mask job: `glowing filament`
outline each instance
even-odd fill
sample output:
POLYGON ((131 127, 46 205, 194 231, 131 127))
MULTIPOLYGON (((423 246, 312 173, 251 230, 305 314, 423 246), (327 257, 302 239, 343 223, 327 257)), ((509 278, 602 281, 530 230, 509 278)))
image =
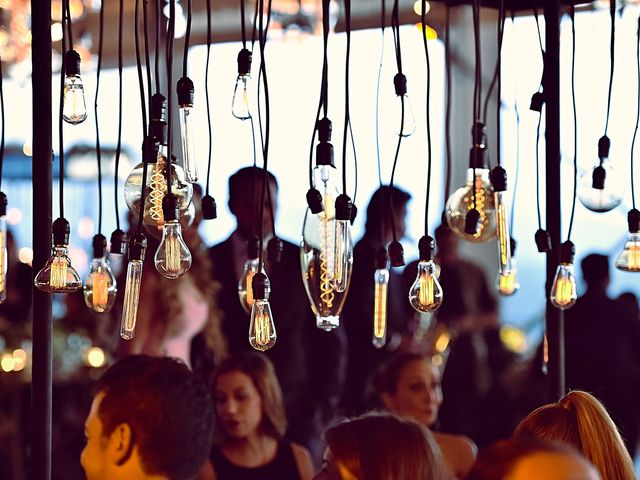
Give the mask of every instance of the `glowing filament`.
POLYGON ((386 317, 387 311, 387 283, 376 282, 375 286, 374 317, 373 334, 375 338, 382 339, 386 337, 386 329, 387 321, 386 317))
POLYGON ((482 186, 482 179, 477 176, 474 184, 475 192, 475 205, 473 199, 473 192, 470 193, 471 197, 471 201, 467 204, 467 210, 471 210, 475 207, 475 209, 479 212, 480 216, 480 220, 477 231, 473 236, 475 238, 480 238, 482 231, 485 227, 486 214, 485 211, 485 192, 482 186))
POLYGON ((420 284, 419 299, 420 303, 426 307, 430 306, 434 304, 434 285, 433 276, 427 273, 423 273, 420 278, 420 284))
POLYGON ((640 270, 640 246, 634 242, 628 249, 629 256, 628 257, 628 266, 630 270, 640 270))
POLYGON ((95 306, 104 310, 107 306, 108 302, 108 275, 102 271, 91 274, 93 284, 92 295, 92 301, 95 306))
POLYGON ((7 261, 6 237, 4 232, 0 230, 0 296, 4 293, 6 289, 6 283, 7 261))
POLYGON ((135 329, 139 299, 142 274, 142 261, 137 260, 135 261, 130 261, 127 268, 127 274, 124 300, 120 334, 123 339, 132 339, 135 335, 135 329))
POLYGON ((556 303, 563 306, 568 305, 572 302, 573 282, 567 278, 559 278, 556 284, 555 293, 555 299, 556 303))
POLYGON ((246 303, 250 309, 254 302, 252 283, 253 278, 258 271, 252 270, 247 271, 246 292, 246 303))
POLYGON ((517 289, 516 285, 517 283, 516 272, 512 270, 511 272, 505 275, 499 275, 499 282, 498 286, 499 292, 503 295, 511 295, 517 289))
POLYGON ((172 235, 166 237, 165 242, 166 270, 172 272, 178 272, 181 267, 181 248, 179 238, 172 235))
POLYGON ((271 334, 272 336, 270 318, 265 313, 261 313, 255 316, 255 344, 266 349, 271 342, 271 334))
MULTIPOLYGON (((320 223, 320 233, 321 251, 319 256, 320 262, 320 299, 327 309, 332 308, 335 297, 333 279, 334 279, 333 250, 328 239, 336 233, 329 228, 328 216, 326 212, 321 213, 322 219, 320 223)), ((328 204, 325 199, 325 206, 328 204)))
POLYGON ((53 258, 51 266, 51 274, 49 284, 54 289, 64 289, 66 286, 67 270, 68 266, 65 258, 61 256, 57 256, 53 258))
POLYGON ((499 257, 499 267, 501 275, 508 274, 511 268, 511 263, 510 240, 509 231, 507 223, 507 212, 504 204, 499 197, 503 194, 499 193, 496 193, 496 208, 497 230, 499 257))
POLYGON ((152 174, 150 178, 149 191, 149 214, 150 218, 161 226, 164 222, 162 206, 162 200, 167 189, 166 179, 163 172, 165 164, 165 157, 158 155, 157 160, 152 169, 152 174))

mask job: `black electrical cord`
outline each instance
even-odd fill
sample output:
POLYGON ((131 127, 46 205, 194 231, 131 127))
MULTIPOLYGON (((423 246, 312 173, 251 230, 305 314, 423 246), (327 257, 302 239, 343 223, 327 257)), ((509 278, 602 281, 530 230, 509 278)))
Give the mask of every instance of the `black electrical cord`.
MULTIPOLYGON (((115 156, 114 181, 114 200, 116 223, 117 230, 120 230, 120 226, 118 194, 118 175, 122 141, 122 122, 123 84, 123 57, 122 53, 123 45, 123 19, 124 11, 123 0, 119 0, 119 16, 118 39, 118 81, 119 85, 118 104, 118 127, 117 142, 115 156)), ((146 128, 146 120, 143 126, 143 133, 146 128)))
POLYGON ((426 116, 427 138, 427 179, 425 205, 425 219, 424 228, 425 236, 428 235, 430 192, 432 168, 432 150, 431 133, 430 110, 431 76, 431 68, 429 51, 428 46, 426 16, 426 0, 421 0, 421 22, 423 42, 425 53, 427 71, 426 86, 426 116))
POLYGON ((385 46, 385 24, 386 20, 385 5, 385 0, 381 0, 381 45, 380 58, 378 70, 376 89, 375 123, 376 150, 378 178, 379 182, 379 186, 381 189, 383 185, 382 181, 381 164, 379 133, 380 89, 385 46))
MULTIPOLYGON (((509 223, 511 230, 510 235, 512 239, 513 237, 515 216, 514 215, 517 196, 516 195, 518 189, 520 161, 520 114, 518 106, 518 99, 517 90, 515 90, 514 99, 514 112, 516 120, 516 148, 515 171, 515 176, 513 190, 512 208, 510 214, 510 223, 509 223)), ((513 28, 515 24, 515 14, 514 10, 511 10, 511 23, 513 28)), ((514 76, 517 71, 516 61, 514 57, 514 76)))
MULTIPOLYGON (((212 129, 211 110, 209 89, 210 57, 212 38, 211 15, 211 0, 206 0, 207 16, 207 50, 205 72, 205 94, 207 115, 208 133, 208 151, 207 174, 205 193, 208 197, 210 190, 210 181, 212 161, 212 149, 213 145, 212 140, 212 129)), ((241 0, 243 25, 242 31, 243 35, 243 46, 244 44, 244 0, 241 0)))
MULTIPOLYGON (((540 109, 536 132, 536 145, 535 149, 536 167, 536 205, 538 225, 538 229, 542 230, 541 206, 540 185, 540 154, 539 150, 540 136, 540 132, 544 105, 540 109)), ((542 60, 544 66, 545 53, 542 40, 540 24, 538 14, 538 9, 533 9, 534 17, 536 24, 536 28, 538 37, 538 41, 542 60)), ((538 92, 543 87, 542 83, 539 87, 538 92)))
MULTIPOLYGON (((571 2, 570 10, 570 14, 572 25, 572 49, 571 72, 571 88, 574 126, 574 148, 573 171, 573 183, 572 206, 567 237, 567 243, 571 240, 572 227, 573 227, 576 202, 577 180, 577 164, 578 152, 577 154, 578 143, 577 136, 578 136, 577 113, 575 87, 575 69, 576 47, 575 16, 575 0, 571 2)), ((612 58, 612 74, 613 72, 613 56, 612 58)))
MULTIPOLYGON (((59 118, 59 216, 64 219, 64 203, 63 199, 64 181, 64 142, 63 127, 64 97, 65 67, 64 62, 62 62, 61 69, 60 95, 59 118)), ((65 29, 67 22, 67 18, 64 13, 66 10, 67 0, 63 0, 62 6, 63 12, 62 18, 63 24, 62 47, 62 51, 66 53, 66 36, 65 29)))
POLYGON ((347 145, 350 122, 350 90, 349 86, 350 78, 350 63, 351 41, 351 0, 344 0, 345 16, 346 47, 345 64, 345 101, 344 124, 343 136, 342 157, 343 163, 342 188, 342 192, 345 196, 347 193, 347 145))
POLYGON ((609 124, 611 101, 614 72, 615 48, 615 23, 616 1, 610 1, 609 6, 611 22, 610 39, 610 70, 608 94, 606 119, 604 133, 606 138, 609 124))
MULTIPOLYGON (((637 38, 636 47, 637 45, 636 55, 637 71, 638 91, 637 98, 638 104, 637 108, 636 121, 631 148, 630 163, 631 191, 632 201, 632 208, 636 210, 634 180, 634 166, 633 157, 636 138, 638 129, 640 125, 640 15, 638 19, 637 38)), ((0 164, 0 174, 1 172, 1 162, 0 164)), ((3 127, 4 125, 4 119, 3 121, 3 127)))
MULTIPOLYGON (((63 13, 63 18, 65 15, 67 20, 66 24, 68 32, 69 47, 69 51, 74 49, 73 35, 72 26, 72 20, 69 1, 67 0, 63 4, 63 6, 65 13, 63 13)), ((65 51, 67 50, 62 50, 65 51)))
POLYGON ((191 34, 192 16, 192 0, 187 0, 187 17, 185 37, 184 45, 183 58, 183 77, 187 77, 188 65, 188 56, 190 41, 191 34))
MULTIPOLYGON (((99 131, 98 102, 103 53, 103 41, 104 19, 104 2, 101 2, 99 17, 99 24, 98 59, 96 75, 96 86, 94 104, 96 143, 96 154, 98 173, 98 234, 102 234, 103 201, 102 203, 102 175, 101 148, 99 131)), ((0 100, 4 107, 4 102, 1 96, 1 85, 0 87, 0 100)), ((4 119, 3 124, 4 127, 4 119)), ((1 179, 1 171, 0 176, 1 179)))
POLYGON ((450 196, 450 189, 452 169, 451 134, 451 124, 452 82, 451 62, 450 39, 450 7, 447 2, 445 9, 445 57, 446 79, 446 96, 445 119, 445 136, 446 158, 445 190, 444 197, 445 203, 450 196))
MULTIPOLYGON (((505 19, 504 0, 500 0, 499 5, 498 32, 498 56, 496 69, 497 75, 497 93, 496 130, 497 128, 496 137, 497 146, 496 149, 496 161, 498 166, 501 166, 501 109, 502 105, 501 96, 502 91, 501 86, 501 75, 502 61, 501 63, 505 19)), ((489 98, 490 94, 488 94, 487 99, 489 98)))
POLYGON ((172 138, 172 89, 173 67, 173 48, 175 33, 175 1, 169 1, 170 11, 168 25, 166 51, 167 91, 167 103, 168 107, 167 120, 167 161, 166 172, 167 194, 171 194, 172 166, 173 161, 172 156, 172 149, 173 145, 172 138))
POLYGON ((150 64, 149 36, 148 29, 148 0, 143 0, 143 10, 144 32, 145 59, 146 72, 147 80, 147 93, 149 102, 149 106, 151 105, 152 89, 152 78, 150 64))
MULTIPOLYGON (((145 157, 146 151, 145 144, 150 130, 150 126, 147 122, 144 84, 142 68, 142 63, 138 47, 139 43, 139 1, 136 0, 135 9, 135 29, 136 57, 136 65, 139 81, 139 89, 142 113, 142 120, 143 124, 142 128, 143 136, 145 136, 145 142, 143 142, 143 156, 142 160, 143 166, 141 189, 140 208, 136 230, 137 235, 142 235, 145 203, 145 195, 147 183, 148 161, 145 157)), ((150 70, 149 41, 149 35, 147 25, 147 0, 143 0, 143 5, 145 57, 146 67, 147 87, 149 98, 149 105, 151 105, 151 91, 152 87, 150 70)), ((120 128, 122 122, 120 117, 120 128)), ((117 178, 117 167, 116 169, 116 180, 117 178)))
POLYGON ((160 49, 161 51, 160 37, 161 23, 162 13, 161 2, 164 0, 156 0, 155 4, 156 10, 155 12, 156 16, 155 41, 155 54, 154 65, 155 73, 156 93, 160 93, 161 89, 160 80, 160 49))
MULTIPOLYGON (((144 76, 142 70, 142 64, 140 50, 139 28, 134 28, 134 37, 136 60, 138 78, 141 95, 141 108, 142 130, 144 136, 146 134, 148 125, 147 120, 146 106, 144 84, 144 76)), ((140 0, 135 0, 135 5, 134 22, 136 26, 139 25, 139 20, 140 0)), ((122 31, 122 9, 121 11, 121 15, 119 19, 120 23, 119 37, 120 41, 119 46, 119 56, 121 53, 122 43, 121 39, 122 31)), ((122 101, 122 95, 120 98, 120 106, 122 101)), ((119 69, 121 69, 121 63, 119 63, 119 69)), ((120 75, 120 81, 122 81, 122 77, 120 75)), ((118 128, 121 129, 121 123, 118 128)))
MULTIPOLYGON (((246 25, 245 14, 245 7, 244 0, 240 0, 240 8, 241 30, 241 34, 243 49, 246 49, 246 30, 245 23, 246 25)), ((208 7, 210 8, 209 4, 208 7)))
MULTIPOLYGON (((481 77, 481 61, 480 38, 480 16, 478 0, 473 0, 472 4, 475 47, 475 77, 474 81, 473 108, 474 123, 480 120, 481 92, 482 92, 481 77)), ((473 181, 472 192, 472 198, 473 210, 476 210, 476 198, 477 194, 476 189, 476 169, 477 163, 474 158, 474 162, 472 166, 473 181)), ((477 151, 475 143, 476 141, 475 137, 476 133, 474 127, 474 152, 477 151)))
POLYGON ((4 81, 2 67, 2 60, 0 57, 0 118, 2 125, 0 131, 0 191, 1 189, 2 180, 3 164, 5 149, 5 113, 4 92, 3 85, 4 81))

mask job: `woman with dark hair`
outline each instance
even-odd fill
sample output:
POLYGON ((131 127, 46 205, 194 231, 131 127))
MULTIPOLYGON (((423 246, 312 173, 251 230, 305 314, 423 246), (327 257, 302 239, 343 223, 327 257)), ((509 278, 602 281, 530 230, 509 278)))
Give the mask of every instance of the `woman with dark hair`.
POLYGON ((280 388, 272 363, 263 355, 252 351, 234 355, 226 359, 214 372, 211 385, 216 415, 216 426, 214 432, 214 446, 210 456, 211 468, 201 474, 200 479, 233 480, 307 480, 314 474, 310 454, 303 446, 287 441, 283 437, 287 425, 280 388))
POLYGON ((353 419, 347 420, 328 429, 325 433, 327 448, 322 470, 315 476, 313 480, 443 480, 447 478, 440 451, 432 436, 427 429, 416 423, 388 413, 374 412, 353 419))
MULTIPOLYGON (((442 392, 440 384, 440 373, 437 367, 432 363, 430 358, 412 352, 403 352, 393 356, 378 369, 373 377, 373 384, 379 405, 397 414, 411 419, 428 428, 432 427, 436 422, 440 405, 442 401, 442 392)), ((433 436, 441 451, 451 478, 463 478, 474 463, 476 452, 476 447, 472 440, 466 437, 438 432, 433 432, 433 436)))

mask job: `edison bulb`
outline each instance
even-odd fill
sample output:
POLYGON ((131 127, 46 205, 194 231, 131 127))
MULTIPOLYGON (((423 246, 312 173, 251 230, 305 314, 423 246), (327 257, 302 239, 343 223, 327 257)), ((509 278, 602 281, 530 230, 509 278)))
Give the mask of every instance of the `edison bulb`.
POLYGON ((255 299, 251 309, 251 313, 249 333, 249 343, 255 350, 264 351, 274 346, 277 338, 274 320, 268 299, 270 292, 270 284, 268 278, 264 273, 260 272, 254 277, 254 281, 252 286, 254 299, 255 299))
POLYGON ((398 130, 398 134, 403 137, 407 137, 413 134, 415 131, 416 126, 414 113, 407 92, 407 79, 403 74, 397 73, 394 78, 394 85, 396 94, 398 98, 396 105, 397 113, 394 117, 394 119, 400 119, 401 121, 400 129, 398 130))
POLYGON ((0 304, 7 300, 7 288, 6 277, 8 264, 7 247, 6 213, 7 199, 4 193, 0 192, 0 304))
POLYGON ((631 232, 629 235, 624 247, 624 249, 619 255, 616 261, 616 268, 624 271, 635 272, 640 271, 640 232, 631 232))
POLYGON ((417 312, 421 313, 432 312, 438 309, 442 303, 443 297, 443 292, 441 287, 437 278, 437 271, 435 263, 430 260, 428 261, 422 260, 418 262, 416 279, 410 289, 409 294, 409 301, 411 305, 417 312))
MULTIPOLYGON (((148 164, 145 191, 145 200, 143 222, 150 230, 156 230, 160 232, 164 223, 164 217, 162 209, 162 200, 168 191, 166 179, 167 160, 163 150, 158 156, 157 162, 148 164)), ((186 181, 184 170, 178 165, 171 162, 171 191, 176 197, 179 210, 181 217, 188 210, 193 194, 193 186, 186 181)), ((126 204, 135 218, 139 218, 143 171, 144 163, 138 163, 131 172, 125 182, 124 191, 126 204)))
POLYGON ((107 257, 94 258, 91 263, 90 269, 83 286, 85 303, 89 309, 98 313, 104 313, 109 311, 112 307, 115 301, 117 290, 117 286, 116 279, 111 269, 107 257))
POLYGON ((350 213, 351 215, 351 200, 347 195, 341 194, 336 200, 335 240, 334 243, 334 288, 339 292, 343 292, 348 289, 353 260, 353 246, 351 234, 350 213))
POLYGON ((129 259, 125 284, 125 289, 120 334, 122 338, 127 340, 132 339, 135 335, 135 330, 139 300, 143 269, 143 263, 146 251, 147 241, 143 234, 136 234, 131 239, 129 246, 129 259))
POLYGON ((511 267, 509 273, 503 274, 498 273, 496 285, 499 294, 503 296, 509 296, 515 293, 519 290, 520 286, 518 275, 516 259, 512 257, 511 260, 511 267))
POLYGON ((194 89, 194 83, 187 77, 181 77, 177 84, 177 91, 179 107, 179 112, 180 128, 182 144, 183 162, 186 181, 192 183, 198 181, 198 168, 195 153, 195 130, 192 119, 193 115, 194 89))
POLYGON ((372 343, 375 348, 382 348, 386 344, 387 322, 387 300, 389 276, 389 270, 386 268, 377 268, 374 273, 374 307, 373 330, 372 343))
POLYGON ((554 306, 562 310, 568 309, 576 303, 577 297, 576 281, 575 279, 574 268, 572 264, 561 264, 558 267, 555 274, 550 296, 551 302, 554 306))
POLYGON ((34 279, 34 283, 37 288, 46 292, 59 293, 68 293, 76 291, 82 288, 82 282, 77 272, 72 265, 68 253, 68 246, 70 229, 69 224, 65 218, 58 218, 53 224, 53 245, 50 257, 34 279))
POLYGON ((165 221, 163 228, 163 234, 162 239, 155 253, 154 262, 157 271, 163 276, 167 278, 174 279, 181 277, 189 270, 192 264, 192 256, 182 236, 181 226, 178 220, 173 219, 165 221))
POLYGON ((251 118, 250 106, 251 76, 250 72, 251 68, 252 55, 250 51, 246 49, 242 49, 238 55, 238 72, 232 100, 232 112, 233 116, 241 120, 245 120, 251 118))
POLYGON ((508 276, 509 273, 512 267, 512 262, 510 242, 510 235, 509 230, 507 208, 504 197, 505 192, 494 192, 494 197, 496 217, 496 234, 498 242, 498 258, 499 276, 508 276))
POLYGON ((593 169, 585 172, 581 175, 578 183, 577 194, 578 198, 583 205, 588 209, 595 212, 606 212, 612 210, 621 203, 625 190, 624 186, 625 184, 622 178, 617 171, 613 169, 607 159, 593 169))
POLYGON ((65 71, 65 77, 63 89, 63 120, 71 124, 77 124, 81 123, 87 118, 87 114, 83 82, 80 73, 80 55, 74 50, 70 50, 65 53, 64 61, 65 71))

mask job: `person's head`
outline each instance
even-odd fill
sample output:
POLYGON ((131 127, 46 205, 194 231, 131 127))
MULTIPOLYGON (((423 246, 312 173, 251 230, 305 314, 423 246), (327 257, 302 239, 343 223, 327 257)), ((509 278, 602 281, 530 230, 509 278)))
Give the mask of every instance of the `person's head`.
POLYGON ((428 357, 408 352, 402 352, 393 356, 377 369, 373 377, 373 385, 383 406, 387 409, 402 416, 411 418, 426 426, 431 426, 436 422, 440 405, 442 401, 442 392, 440 382, 440 372, 428 357))
POLYGON ((98 382, 91 410, 85 424, 86 445, 81 456, 81 463, 88 480, 97 480, 163 478, 174 480, 185 480, 194 478, 208 456, 211 446, 214 415, 211 400, 205 384, 183 364, 171 358, 137 355, 124 358, 107 370, 98 382))
MULTIPOLYGON (((245 238, 249 238, 253 233, 257 234, 260 225, 259 214, 259 208, 262 190, 264 171, 256 167, 246 167, 239 170, 230 177, 228 181, 229 208, 232 214, 236 217, 238 230, 245 238)), ((262 222, 263 235, 267 235, 272 229, 269 207, 269 201, 271 201, 274 218, 277 218, 277 198, 278 186, 276 178, 271 173, 267 171, 267 189, 265 193, 265 204, 262 222)))
POLYGON ((597 399, 588 393, 581 391, 571 391, 558 402, 542 406, 527 415, 516 428, 513 435, 514 439, 537 439, 556 440, 572 445, 583 453, 597 468, 603 480, 622 480, 635 478, 632 462, 621 437, 614 423, 605 409, 597 399))
POLYGON ((438 259, 441 263, 445 263, 448 261, 458 259, 458 251, 459 239, 445 221, 435 229, 435 237, 438 259))
POLYGON ((328 429, 324 434, 327 446, 325 454, 325 466, 314 478, 318 480, 438 480, 446 478, 445 469, 440 450, 429 431, 424 427, 412 421, 385 412, 372 412, 356 418, 344 421, 328 429))
POLYGON ((277 438, 283 437, 286 429, 286 421, 281 390, 272 364, 265 355, 255 352, 245 352, 228 357, 215 371, 211 381, 217 420, 216 442, 222 442, 231 439, 245 438, 258 433, 277 438))
POLYGON ((594 468, 578 451, 566 444, 544 440, 517 440, 511 439, 498 442, 480 451, 475 463, 465 480, 600 480, 598 473, 594 468))
POLYGON ((599 254, 590 254, 582 259, 581 264, 582 274, 588 289, 593 289, 597 290, 604 289, 608 286, 610 278, 609 273, 609 261, 608 256, 599 254))
POLYGON ((636 317, 640 316, 640 306, 638 302, 638 298, 636 294, 632 292, 627 291, 620 294, 617 299, 619 303, 623 305, 627 310, 633 313, 636 317))
POLYGON ((407 205, 411 198, 409 193, 396 187, 391 187, 386 185, 377 189, 373 194, 367 207, 365 229, 367 233, 379 236, 384 233, 385 241, 389 241, 392 237, 390 225, 391 217, 389 213, 392 207, 393 223, 397 238, 400 239, 406 234, 406 226, 405 219, 407 212, 407 205))

